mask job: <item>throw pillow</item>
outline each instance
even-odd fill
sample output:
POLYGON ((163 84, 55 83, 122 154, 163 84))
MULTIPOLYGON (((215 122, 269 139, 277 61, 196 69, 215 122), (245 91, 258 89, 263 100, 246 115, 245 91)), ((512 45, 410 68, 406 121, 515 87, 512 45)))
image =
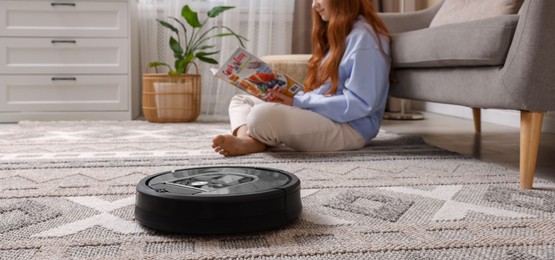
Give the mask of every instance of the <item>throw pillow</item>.
POLYGON ((501 15, 516 14, 520 8, 524 0, 446 0, 440 8, 429 26, 433 27, 447 24, 465 22, 483 19, 501 15))

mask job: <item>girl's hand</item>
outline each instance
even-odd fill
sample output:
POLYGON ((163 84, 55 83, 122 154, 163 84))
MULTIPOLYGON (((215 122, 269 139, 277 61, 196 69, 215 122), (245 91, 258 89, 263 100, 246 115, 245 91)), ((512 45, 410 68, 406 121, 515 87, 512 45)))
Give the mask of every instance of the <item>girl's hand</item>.
POLYGON ((292 106, 293 104, 293 98, 285 95, 284 94, 280 92, 280 90, 273 88, 269 88, 268 91, 270 95, 270 97, 268 100, 269 102, 280 103, 285 105, 292 106))

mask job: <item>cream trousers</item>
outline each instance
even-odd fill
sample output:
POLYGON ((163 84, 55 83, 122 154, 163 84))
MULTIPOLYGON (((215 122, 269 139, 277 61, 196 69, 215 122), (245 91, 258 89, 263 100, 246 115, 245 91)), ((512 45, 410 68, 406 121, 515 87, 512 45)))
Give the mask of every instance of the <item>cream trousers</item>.
POLYGON ((255 97, 248 95, 237 95, 232 98, 229 108, 230 124, 234 135, 239 127, 246 125, 248 134, 259 141, 269 146, 274 146, 283 144, 297 151, 330 151, 353 150, 359 149, 365 146, 365 140, 359 133, 346 123, 337 123, 317 113, 307 110, 285 105, 274 103, 264 102, 255 97))

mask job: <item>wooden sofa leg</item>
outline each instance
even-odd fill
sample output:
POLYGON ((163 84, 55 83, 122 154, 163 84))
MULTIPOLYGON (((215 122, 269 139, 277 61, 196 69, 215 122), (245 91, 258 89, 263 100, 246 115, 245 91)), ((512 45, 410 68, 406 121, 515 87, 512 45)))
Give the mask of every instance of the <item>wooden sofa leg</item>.
POLYGON ((481 133, 481 109, 479 108, 472 108, 474 122, 475 132, 477 133, 481 133))
POLYGON ((538 153, 542 125, 544 114, 544 112, 535 112, 521 111, 520 141, 520 187, 524 189, 531 189, 532 187, 538 153))

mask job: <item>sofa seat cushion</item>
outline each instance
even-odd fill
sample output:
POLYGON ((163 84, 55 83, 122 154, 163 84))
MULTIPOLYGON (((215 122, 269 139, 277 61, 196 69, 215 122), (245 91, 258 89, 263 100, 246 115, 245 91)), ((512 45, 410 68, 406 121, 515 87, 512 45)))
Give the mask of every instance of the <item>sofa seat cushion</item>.
POLYGON ((518 21, 518 15, 505 15, 492 18, 468 22, 451 24, 396 34, 393 35, 392 49, 393 67, 398 68, 414 68, 480 66, 498 66, 504 64, 518 21))

